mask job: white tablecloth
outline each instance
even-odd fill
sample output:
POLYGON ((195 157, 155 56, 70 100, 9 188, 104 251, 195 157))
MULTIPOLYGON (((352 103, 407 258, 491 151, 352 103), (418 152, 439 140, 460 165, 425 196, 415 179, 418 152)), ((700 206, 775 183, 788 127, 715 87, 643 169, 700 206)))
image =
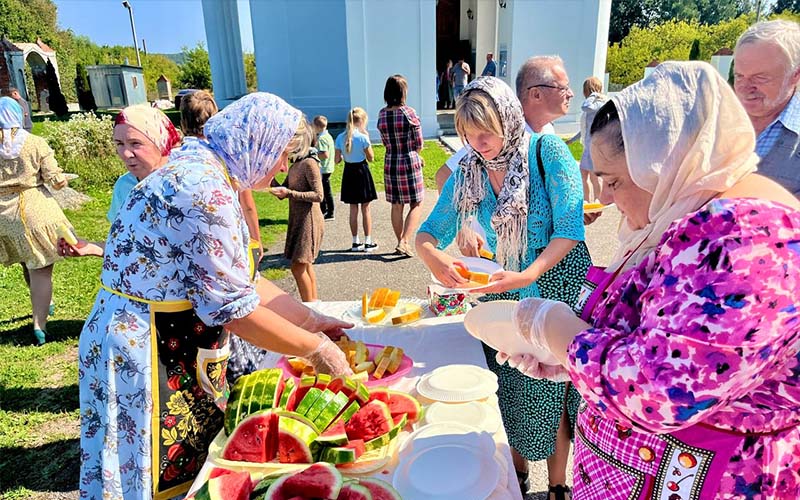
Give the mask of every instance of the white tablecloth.
MULTIPOLYGON (((411 371, 405 376, 391 384, 391 388, 415 394, 416 381, 423 375, 439 367, 451 364, 472 364, 483 368, 487 367, 480 342, 469 335, 463 327, 463 316, 456 317, 426 318, 410 325, 400 327, 386 326, 358 326, 347 332, 351 338, 369 343, 391 345, 402 347, 407 355, 413 359, 414 365, 411 371)), ((495 499, 508 498, 518 500, 522 499, 505 433, 502 428, 493 436, 499 453, 507 462, 500 470, 509 470, 506 478, 501 477, 496 492, 488 498, 495 499)), ((313 305, 320 312, 352 321, 347 312, 359 306, 356 302, 324 302, 313 305)), ((209 459, 204 465, 190 491, 194 491, 202 485, 215 464, 209 459)), ((396 463, 392 463, 385 468, 375 472, 375 477, 391 482, 391 473, 396 463)), ((272 367, 280 356, 274 355, 265 360, 261 367, 272 367)), ((461 481, 459 477, 443 477, 442 481, 461 481)), ((495 397, 488 402, 498 410, 495 397)))

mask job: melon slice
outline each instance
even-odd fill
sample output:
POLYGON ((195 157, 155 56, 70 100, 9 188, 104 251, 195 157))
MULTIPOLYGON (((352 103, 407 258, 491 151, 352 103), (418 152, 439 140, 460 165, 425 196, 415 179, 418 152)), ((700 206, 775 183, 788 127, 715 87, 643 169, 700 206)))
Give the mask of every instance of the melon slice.
MULTIPOLYGON (((329 390, 325 389, 314 402, 305 414, 306 418, 307 418, 313 422, 330 402, 334 400, 335 394, 329 390)), ((309 396, 311 393, 309 391, 309 396)))
POLYGON ((327 388, 334 392, 342 392, 349 397, 353 395, 357 389, 357 385, 355 381, 346 376, 336 376, 331 382, 327 388))
POLYGON ((396 325, 409 323, 420 319, 422 314, 422 310, 421 305, 413 304, 408 307, 400 314, 392 317, 392 324, 396 325))
POLYGON ((314 387, 315 387, 321 390, 325 390, 328 386, 332 380, 331 375, 322 373, 316 375, 316 381, 314 387))
POLYGON ((355 449, 344 447, 331 447, 329 448, 324 448, 321 455, 321 461, 322 461, 338 465, 341 464, 354 463, 357 459, 355 449))
POLYGON ((297 413, 283 410, 276 410, 275 412, 279 417, 283 417, 293 419, 298 421, 312 428, 319 434, 320 429, 316 428, 315 424, 310 420, 304 416, 297 413))
POLYGON ((382 309, 373 310, 368 312, 365 316, 366 321, 371 324, 376 324, 382 321, 386 316, 386 311, 382 309))
POLYGON ((406 393, 396 391, 388 390, 389 398, 387 404, 393 418, 405 414, 408 419, 408 423, 414 423, 420 419, 422 411, 422 406, 414 397, 406 393))
POLYGON ((480 272, 474 272, 470 271, 468 279, 473 282, 485 285, 489 283, 490 276, 488 273, 480 272))
POLYGON ((239 399, 236 406, 236 415, 234 423, 236 426, 240 422, 247 416, 249 409, 249 403, 252 398, 252 391, 254 387, 254 378, 247 374, 247 376, 240 377, 244 379, 244 385, 239 399))
POLYGON ((328 427, 321 435, 320 433, 315 442, 321 446, 337 446, 346 444, 348 440, 346 433, 344 421, 340 421, 328 427))
POLYGON ((373 500, 373 497, 369 489, 356 483, 347 483, 342 488, 336 500, 373 500))
POLYGON ((364 441, 359 439, 350 440, 347 444, 340 446, 346 448, 353 449, 355 452, 356 460, 361 457, 365 452, 366 454, 366 449, 364 441))
POLYGON ((388 406, 384 403, 380 401, 372 401, 358 411, 346 423, 345 428, 349 439, 360 439, 366 442, 388 433, 394 425, 388 406))
POLYGON ((390 434, 391 430, 387 433, 365 442, 365 447, 366 451, 370 451, 382 448, 390 443, 391 439, 390 434))
POLYGON ((328 427, 334 420, 345 408, 349 402, 348 396, 340 392, 335 394, 332 400, 325 407, 314 420, 314 425, 319 429, 327 429, 328 427))
POLYGON ((366 487, 371 492, 373 500, 402 500, 402 498, 395 488, 386 482, 379 479, 371 478, 362 478, 358 481, 360 485, 366 487))
POLYGON ((368 306, 370 309, 374 309, 381 308, 385 302, 386 296, 389 292, 389 288, 377 288, 373 293, 370 298, 368 306))
POLYGON ((197 500, 249 500, 253 487, 249 472, 232 472, 217 476, 208 480, 195 494, 193 498, 197 500))
POLYGON ((316 401, 322 394, 323 391, 315 387, 311 387, 307 392, 303 398, 299 403, 294 411, 302 415, 306 415, 316 401))
POLYGON ((366 292, 362 295, 361 306, 361 314, 362 318, 365 317, 369 309, 368 306, 369 298, 367 293, 366 292))
POLYGON ((62 223, 56 228, 56 233, 59 238, 64 239, 66 243, 72 246, 78 245, 78 241, 73 232, 66 224, 62 223))
POLYGON ((287 474, 284 473, 274 473, 266 476, 257 483, 253 490, 251 494, 251 499, 255 499, 262 500, 267 492, 272 486, 272 485, 287 474))
POLYGON ((335 420, 334 423, 339 422, 345 422, 349 421, 352 416, 362 407, 357 401, 351 401, 349 405, 345 408, 335 420))
POLYGON ((400 298, 400 291, 390 290, 387 294, 382 307, 390 308, 394 308, 398 303, 400 298))
POLYGON ((490 251, 482 247, 479 251, 479 256, 486 259, 491 260, 493 260, 494 256, 494 254, 490 251))
POLYGON ((278 449, 277 454, 279 463, 313 463, 313 457, 309 446, 316 439, 318 435, 312 427, 305 424, 296 419, 284 417, 278 417, 278 449))
POLYGON ((237 423, 236 416, 237 418, 238 407, 246 380, 246 376, 238 378, 231 390, 225 411, 224 420, 224 428, 226 432, 226 435, 230 436, 237 423))
POLYGON ((336 499, 339 494, 344 483, 341 473, 331 464, 320 462, 312 465, 306 469, 298 473, 287 475, 276 481, 268 491, 263 500, 287 500, 298 497, 309 499, 315 498, 328 499, 336 499))
POLYGON ((408 423, 408 419, 405 413, 401 415, 393 418, 394 427, 390 430, 389 435, 390 439, 394 439, 400 432, 408 423))
POLYGON ((368 402, 369 398, 369 390, 362 382, 358 381, 357 384, 357 388, 351 400, 353 400, 353 398, 361 404, 362 406, 368 402))
POLYGON ((292 395, 287 402, 286 409, 290 411, 296 411, 297 406, 299 405, 306 395, 309 390, 316 384, 316 377, 313 375, 303 375, 296 387, 292 395))
POLYGON ((285 387, 285 382, 282 370, 278 369, 270 369, 268 370, 261 370, 254 373, 261 375, 257 382, 260 383, 261 390, 257 392, 257 387, 254 385, 253 394, 253 398, 250 403, 249 410, 249 415, 259 410, 277 407, 285 387))
POLYGON ((222 458, 233 461, 257 463, 265 463, 274 459, 277 452, 278 415, 271 411, 264 411, 250 415, 237 425, 233 432, 226 442, 222 452, 222 458))
POLYGON ((370 390, 370 394, 369 401, 378 400, 388 404, 389 400, 389 389, 385 387, 375 387, 370 390))
POLYGON ((281 397, 277 405, 277 408, 286 408, 288 401, 296 386, 295 379, 290 377, 286 380, 284 389, 283 389, 281 397))

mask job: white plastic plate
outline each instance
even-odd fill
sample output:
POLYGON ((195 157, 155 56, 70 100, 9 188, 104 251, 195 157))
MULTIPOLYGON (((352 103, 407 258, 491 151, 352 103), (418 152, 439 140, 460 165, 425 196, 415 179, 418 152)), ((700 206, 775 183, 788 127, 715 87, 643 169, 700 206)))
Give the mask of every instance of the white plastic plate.
POLYGON ((484 399, 495 393, 498 389, 497 376, 488 370, 474 365, 460 365, 456 364, 440 367, 421 377, 417 385, 417 391, 424 397, 434 401, 453 402, 465 402, 484 399))
POLYGON ((479 430, 493 434, 498 431, 502 423, 501 417, 495 409, 488 404, 476 401, 464 403, 451 403, 435 402, 428 407, 425 412, 425 419, 428 424, 438 424, 442 423, 449 424, 455 423, 466 424, 479 430))
MULTIPOLYGON (((482 272, 491 275, 504 269, 496 262, 482 258, 472 257, 460 257, 459 259, 471 272, 482 272)), ((450 290, 467 291, 484 287, 487 286, 482 284, 474 284, 466 285, 465 286, 451 289, 447 287, 445 287, 450 290)), ((439 285, 444 286, 435 276, 431 273, 431 278, 434 283, 439 285)))

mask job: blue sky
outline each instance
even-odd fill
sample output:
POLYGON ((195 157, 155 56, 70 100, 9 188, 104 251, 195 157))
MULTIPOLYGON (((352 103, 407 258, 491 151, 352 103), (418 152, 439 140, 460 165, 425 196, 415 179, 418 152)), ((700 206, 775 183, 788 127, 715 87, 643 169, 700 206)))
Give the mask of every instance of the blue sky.
MULTIPOLYGON (((201 0, 129 0, 133 8, 135 25, 140 47, 142 38, 146 40, 148 52, 155 53, 179 53, 182 46, 193 46, 200 41, 205 42, 205 34, 201 0)), ((133 45, 128 12, 122 5, 122 0, 53 0, 58 9, 58 24, 63 29, 72 29, 76 34, 85 35, 99 45, 133 45)), ((242 34, 242 47, 244 51, 253 52, 253 46, 249 7, 249 2, 238 0, 240 27, 242 34)))

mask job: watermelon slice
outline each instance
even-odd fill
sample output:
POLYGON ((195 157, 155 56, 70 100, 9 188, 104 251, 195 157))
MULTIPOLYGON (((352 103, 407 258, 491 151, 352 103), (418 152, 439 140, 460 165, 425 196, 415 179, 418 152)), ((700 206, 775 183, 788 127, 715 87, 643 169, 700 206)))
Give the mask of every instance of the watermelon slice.
POLYGON ((306 415, 313 405, 322 394, 321 390, 312 386, 307 392, 303 398, 298 404, 294 411, 302 415, 306 415))
POLYGON ((406 414, 403 414, 397 417, 393 417, 394 427, 390 430, 389 435, 390 439, 392 439, 398 435, 403 428, 407 425, 408 421, 406 414))
POLYGON ((354 463, 357 458, 355 449, 346 447, 333 447, 329 448, 324 448, 321 457, 321 461, 338 465, 339 464, 354 463))
POLYGON ((196 500, 249 500, 251 492, 253 487, 249 472, 232 472, 209 479, 195 494, 193 498, 196 500))
POLYGON ((285 473, 274 473, 266 476, 258 482, 251 493, 250 500, 262 500, 267 492, 274 483, 281 478, 285 476, 285 473))
MULTIPOLYGON (((314 421, 331 401, 333 401, 335 394, 325 388, 321 393, 308 410, 304 414, 308 419, 314 421)), ((312 392, 310 390, 307 396, 308 398, 312 392)), ((319 390, 316 386, 314 389, 319 390)))
POLYGON ((279 463, 310 463, 314 460, 309 446, 316 439, 318 435, 313 428, 295 419, 284 417, 278 417, 278 449, 277 454, 279 463))
POLYGON ((422 412, 422 405, 413 397, 406 393, 389 390, 388 393, 389 397, 388 406, 391 413, 392 417, 396 417, 402 414, 406 414, 408 419, 408 423, 414 423, 420 419, 422 412))
POLYGON ((295 412, 291 412, 283 410, 275 410, 279 417, 283 417, 290 418, 298 421, 310 427, 316 431, 319 435, 320 429, 316 428, 315 424, 306 417, 295 412))
POLYGON ((227 441, 222 452, 222 458, 233 461, 259 463, 265 463, 274 459, 277 452, 278 415, 270 411, 263 411, 249 416, 239 423, 227 441))
POLYGON ((322 373, 316 375, 316 381, 314 387, 318 388, 321 390, 325 390, 328 386, 332 380, 331 375, 322 373))
POLYGON ((361 407, 359 403, 353 400, 340 414, 336 419, 335 422, 341 421, 345 422, 349 421, 352 417, 361 407))
POLYGON ((288 500, 298 497, 306 499, 318 498, 325 499, 337 499, 343 485, 343 479, 341 474, 333 465, 320 462, 312 465, 299 473, 287 475, 272 484, 263 500, 288 500))
POLYGON ((245 384, 247 376, 241 376, 235 383, 230 393, 224 416, 224 427, 227 435, 229 436, 235 427, 237 422, 236 417, 237 417, 238 407, 245 384))
POLYGON ((349 439, 361 439, 366 442, 388 433, 394 425, 388 406, 384 403, 380 401, 372 401, 355 413, 345 425, 346 431, 349 439))
POLYGON ((286 408, 288 401, 294 390, 296 386, 295 378, 288 378, 285 383, 280 399, 276 407, 281 408, 286 408))
POLYGON ((369 489, 356 483, 348 483, 343 486, 336 500, 373 500, 373 497, 369 489))
MULTIPOLYGON (((247 376, 252 379, 248 383, 252 385, 251 395, 248 401, 243 401, 243 405, 247 408, 247 415, 257 412, 261 409, 261 400, 267 380, 269 376, 267 372, 262 370, 254 372, 247 376)), ((271 405, 265 407, 271 407, 271 405)))
POLYGON ((357 388, 354 394, 351 398, 351 400, 355 400, 359 402, 362 406, 369 402, 370 394, 369 390, 362 382, 357 382, 357 388))
POLYGON ((388 445, 391 441, 390 432, 382 435, 370 440, 365 442, 365 447, 366 451, 370 451, 378 449, 388 445))
POLYGON ((349 401, 349 398, 343 393, 335 393, 331 401, 323 409, 314 420, 315 426, 320 429, 326 429, 333 421, 345 408, 349 401))
POLYGON ((379 479, 371 478, 363 478, 359 480, 359 484, 367 488, 372 495, 373 500, 402 500, 402 498, 395 488, 386 482, 379 479))
POLYGON ((388 404, 390 396, 389 395, 389 389, 385 387, 379 387, 370 389, 369 401, 378 400, 388 404))
POLYGON ((283 375, 283 371, 279 369, 269 369, 263 391, 261 395, 261 408, 264 409, 277 407, 285 387, 285 381, 283 375))
POLYGON ((334 446, 346 444, 348 440, 345 429, 345 425, 344 421, 340 421, 328 427, 316 440, 316 443, 322 446, 334 446))
POLYGON ((357 383, 348 377, 346 376, 337 376, 329 383, 327 388, 334 392, 342 392, 350 398, 355 394, 357 387, 357 383))
POLYGON ((363 440, 355 439, 356 440, 351 440, 346 444, 341 447, 346 448, 350 448, 355 450, 357 460, 360 457, 365 453, 366 453, 366 449, 365 444, 363 440))
POLYGON ((286 409, 290 411, 297 411, 297 407, 303 400, 312 387, 315 385, 316 379, 313 375, 304 375, 301 379, 294 392, 287 403, 286 409))

